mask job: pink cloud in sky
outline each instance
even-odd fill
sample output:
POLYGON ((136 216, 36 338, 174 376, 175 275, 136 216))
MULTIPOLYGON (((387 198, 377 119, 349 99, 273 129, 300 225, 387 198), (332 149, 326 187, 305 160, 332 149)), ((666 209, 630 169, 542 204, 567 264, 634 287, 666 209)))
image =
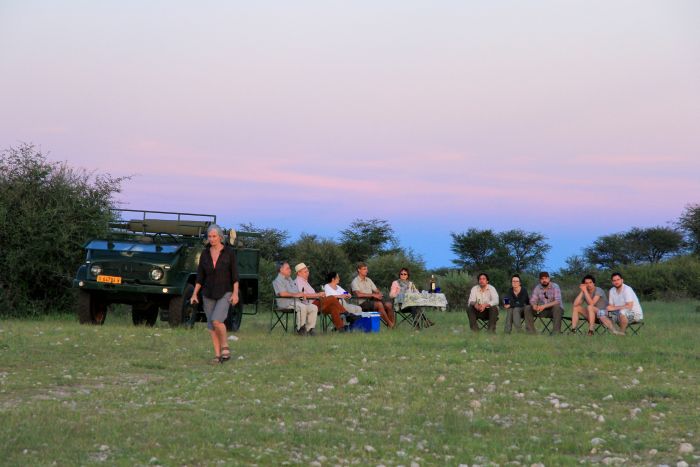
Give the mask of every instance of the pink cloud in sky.
POLYGON ((473 226, 545 231, 557 244, 556 261, 573 252, 566 239, 583 240, 636 225, 664 224, 678 216, 685 204, 698 201, 700 190, 700 29, 696 28, 700 7, 696 1, 602 0, 493 3, 489 1, 455 2, 310 2, 279 4, 229 2, 196 5, 176 0, 163 5, 104 2, 26 2, 10 0, 0 6, 0 148, 33 141, 57 159, 90 169, 134 176, 119 198, 135 208, 216 212, 232 219, 332 235, 355 218, 384 217, 402 228, 401 236, 424 246, 428 263, 435 266, 449 262, 449 233, 473 226), (299 212, 323 212, 323 221, 308 228, 299 212), (581 223, 592 212, 594 229, 581 223), (425 233, 440 241, 421 243, 425 233))

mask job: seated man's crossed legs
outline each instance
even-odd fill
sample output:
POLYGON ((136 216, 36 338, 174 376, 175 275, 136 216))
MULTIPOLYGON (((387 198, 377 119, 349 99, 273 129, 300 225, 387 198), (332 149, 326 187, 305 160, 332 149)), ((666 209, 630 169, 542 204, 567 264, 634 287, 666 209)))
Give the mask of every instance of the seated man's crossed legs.
POLYGON ((345 309, 338 299, 333 296, 327 296, 313 301, 313 304, 317 306, 321 313, 330 315, 333 323, 336 330, 340 330, 344 328, 345 324, 341 316, 345 311, 345 309))

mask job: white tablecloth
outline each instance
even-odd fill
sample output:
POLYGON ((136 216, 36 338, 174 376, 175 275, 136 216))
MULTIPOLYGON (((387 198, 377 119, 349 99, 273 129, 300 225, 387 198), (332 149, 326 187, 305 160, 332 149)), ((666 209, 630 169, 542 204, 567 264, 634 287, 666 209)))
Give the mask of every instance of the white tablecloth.
POLYGON ((441 293, 428 294, 416 293, 407 293, 397 297, 396 301, 401 304, 402 309, 403 308, 414 306, 423 307, 429 307, 438 308, 444 311, 448 303, 445 295, 441 293))

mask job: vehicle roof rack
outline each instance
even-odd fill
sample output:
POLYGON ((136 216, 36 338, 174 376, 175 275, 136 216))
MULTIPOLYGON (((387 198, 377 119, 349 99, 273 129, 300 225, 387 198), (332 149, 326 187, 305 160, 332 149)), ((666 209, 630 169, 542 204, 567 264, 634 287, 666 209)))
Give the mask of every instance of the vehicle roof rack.
POLYGON ((209 214, 186 213, 159 211, 154 211, 123 209, 114 209, 118 221, 110 223, 110 228, 136 234, 149 235, 166 234, 187 237, 205 237, 209 226, 216 223, 216 216, 209 214), (125 215, 133 218, 124 220, 125 215), (133 215, 138 212, 139 216, 133 215))

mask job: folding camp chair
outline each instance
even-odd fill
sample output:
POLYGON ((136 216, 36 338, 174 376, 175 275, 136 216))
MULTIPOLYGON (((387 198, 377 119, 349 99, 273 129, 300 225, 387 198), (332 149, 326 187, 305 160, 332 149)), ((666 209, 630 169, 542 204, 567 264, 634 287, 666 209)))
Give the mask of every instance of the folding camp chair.
POLYGON ((627 329, 629 329, 632 333, 632 335, 638 336, 641 329, 644 325, 644 321, 633 321, 628 323, 627 329))
POLYGON ((293 323, 293 330, 296 330, 296 314, 294 305, 296 304, 297 298, 281 297, 275 295, 272 302, 270 327, 269 332, 272 332, 276 326, 280 325, 285 332, 288 332, 289 318, 291 314, 293 323), (294 304, 290 307, 279 308, 277 305, 277 298, 286 298, 294 300, 294 304))
POLYGON ((413 314, 409 311, 402 308, 401 303, 394 301, 394 311, 396 315, 396 328, 405 321, 409 323, 409 325, 414 326, 414 318, 413 314))

